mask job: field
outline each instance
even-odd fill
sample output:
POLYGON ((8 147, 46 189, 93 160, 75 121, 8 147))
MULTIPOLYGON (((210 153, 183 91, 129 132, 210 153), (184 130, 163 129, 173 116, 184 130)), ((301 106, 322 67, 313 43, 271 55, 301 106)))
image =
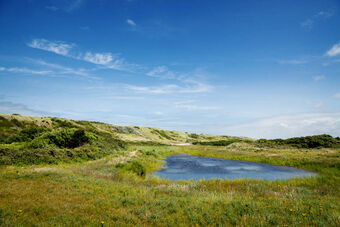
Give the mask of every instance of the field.
MULTIPOLYGON (((148 136, 134 134, 137 132, 115 132, 112 137, 105 136, 109 125, 96 123, 100 126, 87 131, 94 125, 83 123, 87 132, 104 139, 86 143, 74 148, 61 148, 52 143, 48 147, 33 148, 22 142, 3 143, 0 147, 0 159, 9 162, 13 162, 6 155, 14 153, 13 157, 21 157, 21 162, 0 165, 0 226, 196 226, 269 226, 273 225, 288 226, 340 226, 340 151, 339 147, 298 148, 293 146, 260 144, 245 138, 214 137, 203 135, 177 134, 162 130, 157 133, 157 140, 150 139, 153 133, 148 136), (251 161, 296 167, 316 172, 316 177, 299 178, 282 181, 269 181, 242 179, 236 180, 182 181, 174 182, 150 176, 152 172, 162 167, 164 156, 185 153, 192 155, 251 161), (225 146, 196 145, 186 146, 168 145, 183 142, 223 140, 236 140, 225 146), (29 155, 37 151, 49 150, 60 152, 61 156, 50 156, 46 159, 26 159, 24 150, 29 150, 29 155), (91 147, 93 156, 68 156, 68 154, 76 154, 91 147), (104 144, 111 142, 117 144, 104 151, 105 147, 98 149, 104 144), (123 145, 117 145, 120 139, 123 145), (126 141, 123 137, 132 139, 126 141), (51 157, 57 158, 55 162, 51 157), (48 164, 43 160, 49 160, 48 164)), ((29 143, 36 139, 49 138, 59 132, 55 126, 32 139, 29 143)), ((17 121, 28 123, 29 119, 17 121)), ((75 141, 73 133, 70 141, 75 141)), ((14 115, 5 117, 15 119, 14 115)), ((21 129, 16 130, 11 126, 17 134, 21 129)), ((143 130, 151 132, 152 128, 143 130)), ((40 124, 39 118, 35 124, 40 124)), ((7 125, 6 132, 10 131, 7 125)))

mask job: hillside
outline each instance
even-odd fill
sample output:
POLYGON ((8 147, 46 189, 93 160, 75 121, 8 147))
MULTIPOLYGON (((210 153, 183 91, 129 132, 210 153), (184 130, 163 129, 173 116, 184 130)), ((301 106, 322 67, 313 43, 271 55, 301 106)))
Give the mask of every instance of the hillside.
POLYGON ((0 226, 197 226, 339 226, 340 220, 339 196, 340 180, 339 138, 323 135, 300 137, 283 140, 253 140, 245 138, 222 136, 198 135, 146 127, 126 126, 118 126, 96 122, 80 121, 46 117, 32 117, 17 115, 0 115, 0 226), (192 181, 175 181, 154 177, 152 173, 162 168, 164 158, 176 154, 185 154, 196 156, 255 162, 301 168, 318 174, 313 177, 306 177, 272 181, 249 179, 219 179, 192 181), (183 143, 188 146, 174 146, 183 143))
MULTIPOLYGON (((178 144, 185 145, 189 145, 192 143, 234 139, 233 137, 225 137, 217 136, 192 134, 174 131, 169 131, 156 128, 132 126, 121 126, 102 123, 98 122, 80 121, 51 117, 37 117, 14 115, 0 115, 0 164, 26 164, 53 163, 96 159, 115 153, 116 151, 126 147, 127 144, 155 144, 174 145, 178 144)), ((246 140, 239 137, 238 140, 246 140)))

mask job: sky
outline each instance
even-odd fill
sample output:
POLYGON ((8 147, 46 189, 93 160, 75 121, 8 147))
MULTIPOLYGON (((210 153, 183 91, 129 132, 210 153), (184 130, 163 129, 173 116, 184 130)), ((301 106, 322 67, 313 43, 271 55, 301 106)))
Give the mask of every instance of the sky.
POLYGON ((17 1, 0 1, 0 113, 7 114, 15 113, 33 116, 53 116, 81 120, 92 120, 121 125, 147 126, 193 133, 206 133, 218 135, 245 136, 255 138, 283 138, 321 134, 340 136, 340 1, 336 0, 251 0, 233 1, 131 0, 27 0, 17 1))

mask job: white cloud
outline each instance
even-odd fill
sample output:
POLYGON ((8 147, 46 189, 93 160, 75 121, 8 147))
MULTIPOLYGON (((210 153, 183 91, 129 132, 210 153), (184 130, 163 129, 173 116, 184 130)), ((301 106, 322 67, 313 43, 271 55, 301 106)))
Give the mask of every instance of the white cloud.
POLYGON ((86 61, 96 64, 105 65, 113 61, 113 57, 111 53, 95 53, 87 52, 84 57, 83 59, 86 61))
POLYGON ((307 29, 307 30, 311 30, 315 23, 322 20, 323 19, 327 19, 334 15, 332 14, 334 13, 325 11, 320 11, 312 16, 312 17, 307 19, 300 23, 301 27, 307 29))
POLYGON ((328 18, 333 16, 335 14, 333 12, 321 11, 319 12, 315 15, 313 16, 317 18, 319 17, 328 18))
POLYGON ((33 42, 28 43, 28 47, 29 46, 33 48, 39 49, 51 52, 65 56, 67 56, 74 45, 72 44, 68 44, 64 42, 58 41, 49 41, 45 39, 35 39, 31 41, 33 42))
POLYGON ((313 77, 314 81, 318 81, 323 80, 326 78, 324 75, 317 75, 319 76, 315 76, 314 79, 313 77))
POLYGON ((168 67, 164 66, 158 66, 156 67, 147 73, 145 74, 152 77, 156 77, 164 79, 175 79, 177 77, 176 73, 173 72, 168 69, 168 67))
POLYGON ((57 116, 55 113, 45 112, 37 110, 32 109, 28 107, 25 105, 17 103, 12 103, 14 102, 4 100, 0 100, 0 113, 3 114, 11 114, 15 113, 30 116, 50 116, 52 115, 57 116))
POLYGON ((175 105, 176 109, 177 108, 183 109, 191 111, 196 110, 214 110, 219 109, 219 107, 213 106, 204 106, 192 104, 183 104, 181 105, 175 105))
POLYGON ((73 51, 73 54, 70 53, 70 51, 76 44, 69 44, 65 42, 59 41, 54 41, 54 42, 43 39, 35 39, 31 41, 33 42, 26 44, 33 48, 39 49, 51 52, 68 57, 75 59, 80 60, 86 61, 94 64, 106 66, 104 67, 108 68, 118 70, 131 72, 140 66, 136 64, 130 64, 126 63, 124 59, 118 57, 118 56, 108 52, 106 53, 93 53, 88 51, 85 53, 73 51))
POLYGON ((323 107, 324 106, 324 102, 322 101, 316 101, 318 102, 307 100, 305 103, 308 105, 312 106, 312 107, 317 109, 323 107))
POLYGON ((60 9, 59 8, 55 6, 51 5, 52 6, 46 6, 45 8, 52 11, 56 11, 60 9))
POLYGON ((308 63, 308 61, 304 59, 293 59, 289 60, 279 60, 278 63, 281 64, 290 64, 295 65, 304 64, 308 63))
POLYGON ((314 21, 311 19, 306 19, 306 20, 300 23, 301 27, 305 28, 309 30, 313 27, 314 21))
POLYGON ((196 82, 194 83, 188 83, 184 86, 180 86, 176 84, 169 84, 157 86, 140 86, 126 85, 126 88, 133 91, 140 93, 157 94, 181 93, 198 93, 207 92, 211 90, 212 88, 211 86, 206 84, 196 82))
POLYGON ((46 62, 42 60, 28 59, 35 63, 39 65, 45 66, 49 68, 57 69, 59 71, 54 71, 54 74, 71 74, 73 75, 85 77, 93 79, 99 79, 99 78, 88 73, 92 70, 88 70, 83 68, 75 69, 68 67, 63 66, 58 64, 50 63, 46 62))
POLYGON ((326 52, 326 55, 330 57, 332 57, 340 55, 340 43, 333 45, 331 49, 326 52))
POLYGON ((333 97, 339 99, 340 99, 340 92, 335 94, 334 93, 333 97))
POLYGON ((136 24, 132 19, 128 19, 127 18, 126 23, 132 26, 136 26, 136 24))
POLYGON ((0 71, 5 71, 13 73, 19 73, 28 74, 45 75, 49 75, 53 72, 52 71, 44 70, 34 70, 25 68, 13 67, 10 68, 0 67, 0 71))
POLYGON ((221 134, 222 130, 226 135, 245 136, 256 138, 287 138, 292 137, 312 135, 321 134, 330 134, 334 136, 340 136, 340 113, 311 113, 309 114, 302 114, 281 116, 269 118, 258 120, 248 123, 231 126, 219 129, 221 134))
POLYGON ((69 4, 65 9, 65 11, 69 12, 73 12, 72 11, 77 9, 80 8, 81 4, 82 6, 83 0, 75 0, 69 4))

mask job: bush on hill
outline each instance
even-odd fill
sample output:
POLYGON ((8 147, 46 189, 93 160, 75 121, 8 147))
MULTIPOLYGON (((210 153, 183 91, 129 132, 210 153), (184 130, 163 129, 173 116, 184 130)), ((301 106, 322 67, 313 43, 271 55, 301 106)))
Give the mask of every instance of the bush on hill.
POLYGON ((112 153, 124 147, 126 143, 116 138, 112 134, 99 131, 89 122, 82 122, 80 123, 68 120, 62 120, 55 118, 51 118, 53 127, 49 128, 37 125, 37 121, 31 122, 19 121, 13 117, 10 121, 0 115, 0 165, 15 164, 28 164, 51 163, 75 161, 83 160, 96 159, 112 153))
POLYGON ((198 145, 202 145, 219 146, 227 146, 235 142, 239 142, 242 140, 238 139, 229 139, 231 140, 226 140, 210 141, 203 142, 201 141, 197 142, 193 142, 193 144, 198 145))
POLYGON ((286 139, 271 139, 269 140, 265 139, 261 139, 257 140, 257 144, 270 146, 281 145, 286 145, 298 148, 329 148, 340 147, 340 140, 329 135, 323 134, 324 135, 320 135, 301 137, 297 137, 286 139))

